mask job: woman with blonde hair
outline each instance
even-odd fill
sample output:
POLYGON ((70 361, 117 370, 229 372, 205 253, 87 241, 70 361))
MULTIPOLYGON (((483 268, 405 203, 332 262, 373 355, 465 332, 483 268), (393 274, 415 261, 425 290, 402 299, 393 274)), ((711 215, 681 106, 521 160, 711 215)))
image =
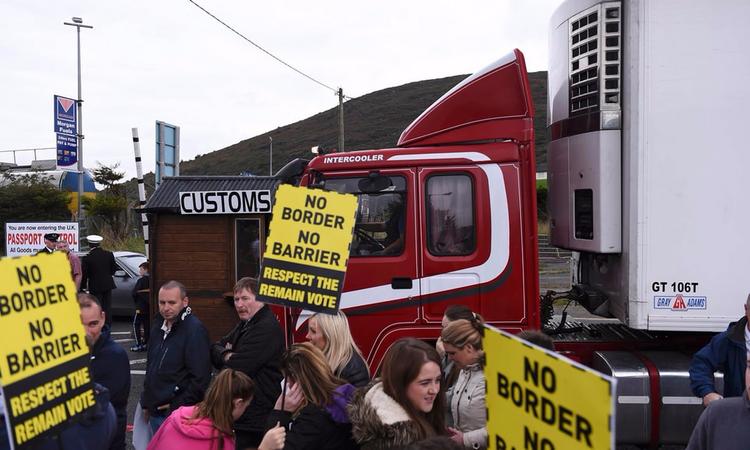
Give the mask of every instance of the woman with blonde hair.
POLYGON ((443 330, 441 335, 446 355, 454 363, 458 373, 454 384, 448 388, 446 396, 448 403, 450 421, 452 426, 448 428, 451 438, 457 443, 467 448, 482 449, 487 448, 488 442, 488 435, 486 425, 487 418, 485 400, 486 381, 481 365, 484 354, 482 342, 484 324, 481 316, 474 314, 470 320, 461 319, 450 322, 443 330))
POLYGON ((346 450, 358 448, 351 437, 351 424, 345 409, 354 391, 354 387, 334 375, 322 352, 310 342, 292 344, 282 357, 282 369, 288 388, 279 396, 275 408, 270 414, 267 421, 267 428, 279 424, 287 430, 284 444, 282 448, 286 450, 316 449, 329 450, 346 450))
POLYGON ((427 438, 447 434, 444 423, 445 403, 440 358, 435 348, 422 341, 412 338, 405 338, 396 342, 389 348, 384 357, 381 370, 381 378, 376 380, 368 386, 357 391, 349 407, 353 435, 362 450, 381 450, 404 447, 427 438))
MULTIPOLYGON (((254 386, 250 378, 241 372, 230 369, 224 369, 214 378, 206 393, 203 401, 193 406, 183 406, 174 411, 161 426, 149 443, 148 450, 168 450, 172 449, 189 450, 235 450, 233 424, 242 414, 249 404, 253 396, 254 386)), ((276 450, 283 445, 284 431, 280 428, 270 430, 257 450, 276 450)))
POLYGON ((369 369, 360 350, 355 343, 351 334, 347 318, 341 310, 336 314, 315 313, 309 320, 307 338, 310 342, 322 351, 332 370, 335 375, 345 380, 356 387, 366 386, 370 380, 369 369))

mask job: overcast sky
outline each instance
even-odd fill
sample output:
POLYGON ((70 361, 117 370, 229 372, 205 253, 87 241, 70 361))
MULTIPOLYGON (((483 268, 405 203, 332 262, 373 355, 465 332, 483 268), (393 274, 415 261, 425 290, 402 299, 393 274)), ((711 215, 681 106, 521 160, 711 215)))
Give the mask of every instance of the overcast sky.
MULTIPOLYGON (((154 171, 154 121, 160 120, 181 126, 181 157, 185 161, 334 107, 338 101, 333 92, 304 78, 247 43, 186 0, 44 0, 2 0, 0 11, 4 19, 0 50, 0 82, 6 107, 0 109, 0 150, 54 147, 53 94, 77 97, 76 29, 62 24, 75 15, 95 29, 81 31, 84 114, 84 160, 86 167, 119 162, 129 177, 136 175, 130 128, 139 127, 145 172, 154 171)), ((409 82, 474 72, 515 48, 524 52, 529 71, 547 70, 547 27, 550 16, 562 0, 488 0, 461 2, 437 0, 319 1, 194 0, 259 45, 314 78, 353 97, 409 82)), ((39 153, 39 159, 54 159, 53 149, 39 153)), ((18 163, 27 163, 32 155, 18 154, 18 163)), ((0 153, 0 161, 13 161, 10 153, 0 153)))

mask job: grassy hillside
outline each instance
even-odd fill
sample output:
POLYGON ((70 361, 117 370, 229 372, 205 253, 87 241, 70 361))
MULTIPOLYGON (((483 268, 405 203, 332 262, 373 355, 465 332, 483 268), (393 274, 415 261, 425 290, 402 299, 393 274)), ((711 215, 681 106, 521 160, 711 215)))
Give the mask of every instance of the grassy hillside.
MULTIPOLYGON (((216 175, 220 174, 235 175, 242 171, 260 174, 268 174, 268 151, 269 137, 273 137, 274 169, 297 157, 310 157, 310 148, 316 144, 328 148, 337 146, 338 120, 337 108, 333 108, 308 118, 242 141, 220 150, 211 152, 181 164, 181 173, 187 175, 216 175)), ((345 145, 347 150, 385 148, 394 146, 401 132, 425 109, 447 91, 467 76, 461 75, 446 78, 416 82, 377 91, 349 101, 345 103, 345 145)), ((536 72, 529 74, 536 111, 535 128, 537 147, 537 165, 543 171, 546 167, 546 146, 548 139, 546 128, 546 72, 536 72)))
MULTIPOLYGON (((273 137, 274 171, 296 157, 311 158, 310 147, 318 145, 328 148, 337 147, 338 125, 338 113, 336 107, 308 118, 242 141, 222 149, 205 153, 193 160, 181 162, 181 175, 236 175, 245 171, 261 175, 268 174, 268 153, 269 137, 273 137)), ((383 89, 345 102, 345 150, 388 148, 395 145, 401 132, 420 114, 436 100, 468 75, 460 75, 450 77, 409 83, 401 86, 383 89)), ((538 171, 546 171, 546 150, 548 139, 546 124, 546 72, 535 72, 529 75, 535 109, 536 158, 538 171)), ((153 192, 153 173, 146 176, 147 193, 153 192)), ((128 191, 135 194, 135 185, 132 179, 128 191)))

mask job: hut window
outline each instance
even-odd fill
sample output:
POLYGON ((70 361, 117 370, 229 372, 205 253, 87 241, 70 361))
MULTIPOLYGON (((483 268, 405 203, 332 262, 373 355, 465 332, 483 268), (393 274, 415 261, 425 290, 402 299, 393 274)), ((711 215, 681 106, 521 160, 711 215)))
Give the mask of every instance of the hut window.
POLYGON ((257 218, 253 219, 237 219, 235 225, 235 235, 236 279, 247 277, 257 278, 259 273, 262 250, 261 244, 262 240, 262 235, 261 220, 257 218))

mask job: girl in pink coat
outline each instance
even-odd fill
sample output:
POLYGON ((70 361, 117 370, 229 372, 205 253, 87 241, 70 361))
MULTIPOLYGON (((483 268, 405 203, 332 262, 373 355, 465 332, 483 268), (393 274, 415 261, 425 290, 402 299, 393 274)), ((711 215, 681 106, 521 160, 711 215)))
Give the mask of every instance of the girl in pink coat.
MULTIPOLYGON (((183 406, 174 411, 161 426, 148 445, 148 450, 235 450, 235 442, 232 423, 240 417, 252 399, 253 391, 253 382, 244 373, 229 369, 224 369, 215 377, 207 391, 203 401, 193 406, 183 406)), ((269 431, 258 449, 271 450, 283 446, 284 436, 283 428, 278 427, 269 431)))

